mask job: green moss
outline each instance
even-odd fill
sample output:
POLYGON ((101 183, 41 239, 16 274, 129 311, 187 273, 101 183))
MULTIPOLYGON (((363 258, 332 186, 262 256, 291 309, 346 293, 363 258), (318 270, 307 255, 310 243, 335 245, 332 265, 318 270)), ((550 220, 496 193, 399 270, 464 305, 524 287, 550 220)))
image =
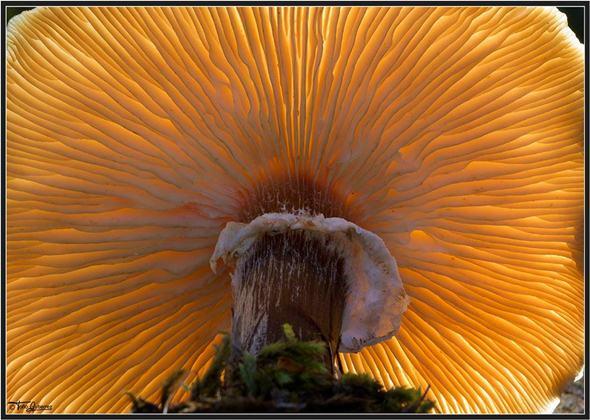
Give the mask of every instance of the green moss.
POLYGON ((179 404, 169 404, 172 395, 182 385, 183 371, 177 371, 165 382, 159 404, 153 403, 131 394, 132 412, 190 412, 399 412, 427 412, 433 408, 433 404, 420 390, 405 388, 385 389, 368 375, 345 374, 338 380, 329 373, 323 362, 323 357, 326 351, 324 343, 311 341, 300 341, 296 339, 290 326, 284 325, 285 339, 266 346, 256 356, 246 353, 231 362, 231 347, 228 335, 216 350, 216 356, 206 373, 191 385, 189 399, 179 404))
POLYGON ((191 400, 197 400, 201 397, 213 397, 217 395, 222 385, 221 377, 227 365, 231 352, 231 348, 229 336, 226 334, 223 339, 222 343, 217 347, 215 356, 211 365, 203 377, 193 383, 191 390, 191 400))

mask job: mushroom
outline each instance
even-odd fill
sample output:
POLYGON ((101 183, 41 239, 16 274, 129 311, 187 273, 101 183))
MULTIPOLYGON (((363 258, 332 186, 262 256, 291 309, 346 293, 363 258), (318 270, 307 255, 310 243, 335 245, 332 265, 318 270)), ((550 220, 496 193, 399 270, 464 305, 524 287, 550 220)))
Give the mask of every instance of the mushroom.
MULTIPOLYGON (((548 7, 299 7, 295 8, 49 7, 22 13, 7 25, 7 397, 52 405, 54 412, 121 412, 127 410, 126 389, 152 398, 169 373, 184 366, 195 379, 212 357, 218 331, 231 329, 232 278, 270 276, 278 282, 277 274, 260 263, 247 265, 257 249, 271 254, 273 239, 288 247, 297 240, 322 250, 326 264, 349 264, 350 271, 338 268, 352 290, 342 294, 342 282, 331 286, 340 312, 328 316, 340 326, 329 333, 350 332, 339 358, 346 371, 370 373, 387 387, 401 385, 428 387, 440 413, 549 412, 583 364, 583 49, 558 11, 548 7), (358 304, 358 294, 381 303, 372 311, 358 304), (399 305, 391 314, 390 293, 399 305), (375 318, 366 322, 346 313, 375 318)), ((244 337, 254 348, 257 337, 244 337)))

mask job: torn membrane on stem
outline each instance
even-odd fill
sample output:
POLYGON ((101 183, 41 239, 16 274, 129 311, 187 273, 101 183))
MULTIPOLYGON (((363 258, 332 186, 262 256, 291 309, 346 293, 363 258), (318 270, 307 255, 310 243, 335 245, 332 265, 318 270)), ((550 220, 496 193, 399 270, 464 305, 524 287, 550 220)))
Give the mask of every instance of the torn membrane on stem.
POLYGON ((232 337, 239 350, 256 353, 262 346, 281 338, 281 324, 289 322, 300 339, 316 339, 326 343, 333 362, 337 351, 358 352, 364 347, 389 339, 398 331, 403 313, 407 307, 409 299, 404 291, 396 263, 383 242, 378 236, 342 218, 298 213, 269 213, 261 215, 247 224, 230 222, 220 234, 211 262, 212 270, 217 271, 220 261, 232 270, 232 289, 234 297, 232 337))

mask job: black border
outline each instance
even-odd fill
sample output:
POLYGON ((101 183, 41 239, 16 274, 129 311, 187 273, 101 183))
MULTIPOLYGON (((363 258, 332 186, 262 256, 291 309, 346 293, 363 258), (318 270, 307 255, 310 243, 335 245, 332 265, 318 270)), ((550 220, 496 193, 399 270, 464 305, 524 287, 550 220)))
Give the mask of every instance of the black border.
POLYGON ((471 0, 404 0, 365 0, 329 0, 307 1, 279 0, 275 1, 267 0, 253 1, 255 0, 234 1, 230 0, 208 1, 174 0, 133 0, 127 1, 105 0, 91 0, 87 1, 79 0, 2 0, 2 7, 31 6, 113 6, 231 6, 361 6, 557 6, 563 7, 567 6, 588 7, 589 2, 581 0, 537 0, 533 1, 519 0, 508 0, 504 1, 492 0, 483 0, 479 1, 471 0))
MULTIPOLYGON (((357 0, 347 1, 324 0, 320 1, 225 1, 197 1, 175 0, 166 1, 142 0, 124 2, 103 0, 85 1, 49 0, 45 1, 1 0, 2 47, 1 51, 2 109, 2 160, 1 189, 2 193, 1 222, 3 236, 1 242, 1 259, 0 269, 5 266, 6 256, 6 209, 5 205, 6 191, 5 155, 6 105, 6 43, 6 7, 26 6, 72 6, 76 5, 91 6, 216 6, 272 6, 276 5, 293 6, 430 6, 557 6, 561 7, 572 6, 584 8, 584 22, 589 22, 590 1, 570 0, 563 1, 553 0, 520 1, 516 0, 499 1, 487 0, 479 1, 453 0, 427 1, 412 0, 406 1, 361 1, 357 0)), ((14 419, 19 418, 91 418, 120 419, 134 417, 145 418, 201 418, 205 419, 296 418, 312 419, 316 418, 339 419, 366 418, 406 418, 410 416, 417 416, 421 418, 442 418, 458 416, 465 418, 478 418, 501 417, 525 419, 549 418, 576 419, 590 419, 589 402, 589 375, 590 371, 587 359, 584 368, 585 402, 585 413, 567 414, 422 414, 384 414, 352 413, 330 414, 317 413, 301 414, 296 413, 206 414, 150 414, 146 413, 106 414, 9 414, 6 410, 6 310, 5 298, 6 294, 6 276, 2 269, 1 291, 2 295, 1 358, 1 367, 2 385, 0 418, 14 419)), ((588 251, 588 237, 590 196, 588 191, 589 177, 588 166, 589 132, 589 100, 588 96, 589 76, 589 50, 590 38, 587 26, 584 35, 585 63, 585 182, 584 249, 588 251)), ((588 270, 588 254, 584 252, 586 354, 588 354, 588 309, 589 293, 588 270)))

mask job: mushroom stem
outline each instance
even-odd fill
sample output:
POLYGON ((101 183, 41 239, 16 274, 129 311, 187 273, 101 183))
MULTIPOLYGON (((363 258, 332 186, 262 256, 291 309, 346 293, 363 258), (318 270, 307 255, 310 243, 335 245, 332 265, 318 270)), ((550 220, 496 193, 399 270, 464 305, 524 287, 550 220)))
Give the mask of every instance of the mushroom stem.
POLYGON ((289 323, 300 340, 314 340, 324 342, 328 351, 324 361, 328 370, 332 372, 339 343, 347 288, 344 273, 344 258, 332 238, 305 231, 299 230, 276 234, 266 233, 258 238, 247 255, 240 259, 235 272, 239 278, 234 278, 233 284, 234 305, 233 309, 232 338, 235 353, 245 351, 255 354, 265 345, 283 338, 282 324, 289 323))
POLYGON ((292 213, 265 213, 247 224, 229 222, 220 234, 210 263, 214 273, 221 266, 230 267, 234 300, 232 333, 236 354, 245 351, 256 354, 264 345, 282 338, 282 324, 289 323, 300 340, 321 340, 329 348, 326 364, 332 372, 336 352, 358 352, 364 347, 389 339, 399 330, 402 315, 408 304, 408 298, 403 288, 395 260, 383 242, 377 235, 341 218, 326 218, 321 214, 311 215, 303 211, 292 213))

